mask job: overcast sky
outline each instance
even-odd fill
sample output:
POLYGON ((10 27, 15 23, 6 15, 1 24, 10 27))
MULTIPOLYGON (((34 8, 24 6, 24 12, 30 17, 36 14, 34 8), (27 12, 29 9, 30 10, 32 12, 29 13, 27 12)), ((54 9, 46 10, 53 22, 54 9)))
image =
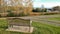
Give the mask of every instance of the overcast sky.
POLYGON ((43 5, 45 6, 43 7, 50 8, 54 6, 60 6, 60 0, 33 0, 33 6, 36 7, 41 7, 43 5))

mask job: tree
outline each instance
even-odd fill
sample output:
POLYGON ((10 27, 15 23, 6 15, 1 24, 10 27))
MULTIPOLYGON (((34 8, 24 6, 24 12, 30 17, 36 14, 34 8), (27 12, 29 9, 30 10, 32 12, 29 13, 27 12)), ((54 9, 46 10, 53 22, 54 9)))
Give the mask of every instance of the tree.
POLYGON ((57 11, 55 10, 60 11, 60 6, 56 6, 52 8, 54 9, 52 10, 57 11))
POLYGON ((42 9, 41 8, 40 8, 33 9, 33 12, 47 12, 47 9, 46 8, 42 9))
POLYGON ((45 7, 44 12, 47 12, 47 9, 45 7))

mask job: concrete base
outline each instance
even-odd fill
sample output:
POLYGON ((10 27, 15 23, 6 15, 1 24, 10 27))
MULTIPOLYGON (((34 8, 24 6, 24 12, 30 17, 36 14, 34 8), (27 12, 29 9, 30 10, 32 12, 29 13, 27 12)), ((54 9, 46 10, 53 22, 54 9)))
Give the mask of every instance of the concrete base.
POLYGON ((14 31, 19 32, 28 33, 32 33, 33 31, 33 27, 21 26, 15 26, 11 28, 10 26, 7 30, 6 28, 6 31, 14 31))

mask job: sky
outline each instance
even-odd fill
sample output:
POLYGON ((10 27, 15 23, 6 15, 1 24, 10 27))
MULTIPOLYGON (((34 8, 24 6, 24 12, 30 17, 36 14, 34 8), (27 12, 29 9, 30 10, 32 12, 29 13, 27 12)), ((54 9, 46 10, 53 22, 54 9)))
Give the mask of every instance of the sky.
POLYGON ((43 4, 45 8, 51 8, 55 6, 60 6, 60 0, 33 0, 33 7, 42 7, 43 4))

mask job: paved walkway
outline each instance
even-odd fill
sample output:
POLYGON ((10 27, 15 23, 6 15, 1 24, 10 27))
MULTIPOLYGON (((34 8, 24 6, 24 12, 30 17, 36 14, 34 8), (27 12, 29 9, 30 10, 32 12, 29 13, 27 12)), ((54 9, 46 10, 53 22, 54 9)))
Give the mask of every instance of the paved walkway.
MULTIPOLYGON (((44 15, 40 16, 31 16, 21 17, 19 18, 28 19, 32 19, 30 20, 34 21, 46 24, 50 24, 58 26, 60 26, 60 21, 48 20, 47 19, 49 18, 60 17, 60 15, 44 15)), ((1 17, 0 19, 2 19, 1 17)), ((4 17, 3 19, 5 19, 4 17)))
POLYGON ((33 16, 21 17, 19 18, 30 19, 33 21, 40 22, 41 23, 50 24, 58 26, 60 26, 60 21, 48 20, 46 19, 49 18, 60 17, 60 15, 46 15, 42 16, 33 16))

